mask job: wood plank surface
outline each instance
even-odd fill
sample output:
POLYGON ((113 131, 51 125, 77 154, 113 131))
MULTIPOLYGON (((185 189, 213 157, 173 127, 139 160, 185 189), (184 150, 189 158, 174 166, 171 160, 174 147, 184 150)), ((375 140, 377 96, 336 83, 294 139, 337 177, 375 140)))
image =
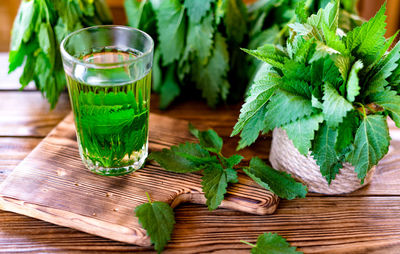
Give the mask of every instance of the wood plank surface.
MULTIPOLYGON (((259 216, 223 209, 210 212, 202 205, 182 204, 175 209, 177 222, 171 241, 167 247, 166 253, 248 253, 249 247, 240 243, 240 239, 255 242, 258 235, 264 232, 277 232, 306 253, 380 253, 384 254, 399 253, 400 245, 399 232, 400 228, 399 215, 400 203, 399 196, 400 182, 399 163, 395 157, 387 157, 381 162, 372 184, 357 192, 342 196, 323 196, 311 194, 304 200, 281 201, 276 213, 270 216, 259 216)), ((117 242, 16 214, 0 211, 0 253, 26 252, 37 253, 154 253, 151 248, 142 247, 117 242)), ((223 112, 224 120, 234 123, 239 111, 240 105, 219 108, 215 111, 209 109, 203 102, 179 102, 166 111, 158 111, 157 106, 157 96, 152 96, 152 111, 177 118, 189 120, 197 125, 207 118, 207 127, 213 127, 229 135, 231 127, 219 121, 223 112)), ((0 93, 0 100, 6 96, 14 96, 20 100, 20 106, 2 108, 3 112, 12 110, 19 115, 25 115, 25 122, 31 125, 30 130, 36 132, 43 121, 29 121, 38 117, 33 112, 31 116, 22 112, 30 106, 34 107, 47 106, 38 93, 30 92, 0 93)), ((7 139, 0 146, 0 154, 5 154, 0 159, 0 166, 7 159, 7 155, 18 154, 18 143, 22 148, 21 156, 28 148, 37 145, 36 138, 6 137, 0 132, 1 139, 7 139)), ((240 153, 247 154, 246 160, 255 155, 266 156, 270 137, 266 136, 262 141, 240 153)), ((395 128, 391 126, 392 139, 391 150, 400 147, 400 136, 395 128)), ((229 152, 234 152, 235 143, 223 134, 229 152)), ((69 107, 66 100, 60 107, 69 107)), ((12 126, 13 118, 6 120, 12 126)), ((22 126, 13 125, 17 128, 27 128, 22 126)), ((44 112, 36 112, 45 116, 44 112)))
MULTIPOLYGON (((146 232, 142 229, 133 213, 137 206, 146 202, 146 191, 153 200, 167 202, 173 207, 186 202, 201 204, 205 204, 206 200, 202 191, 200 174, 176 174, 162 170, 159 166, 147 163, 144 168, 126 176, 116 177, 106 177, 93 174, 87 170, 81 161, 76 140, 72 114, 70 114, 26 157, 0 185, 0 209, 15 212, 57 224, 115 240, 142 246, 149 246, 150 242, 146 232)), ((260 215, 271 214, 276 210, 279 200, 277 196, 263 189, 245 175, 240 174, 238 183, 229 188, 226 196, 220 207, 232 209, 260 215)), ((149 149, 154 151, 194 139, 189 132, 187 122, 153 114, 151 113, 149 127, 150 133, 149 149)))

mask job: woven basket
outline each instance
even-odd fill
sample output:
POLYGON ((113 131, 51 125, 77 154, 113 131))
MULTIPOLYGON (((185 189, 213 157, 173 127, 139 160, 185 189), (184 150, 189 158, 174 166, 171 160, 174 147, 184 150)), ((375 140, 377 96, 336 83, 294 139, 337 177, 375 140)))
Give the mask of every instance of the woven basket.
POLYGON ((361 182, 354 170, 354 167, 347 163, 346 162, 340 172, 329 186, 326 180, 321 174, 319 167, 310 155, 306 156, 300 154, 291 141, 284 130, 276 128, 273 132, 272 144, 269 158, 272 165, 275 169, 287 172, 291 174, 294 177, 307 185, 309 191, 324 194, 343 194, 352 192, 368 184, 372 179, 375 170, 375 166, 368 172, 363 184, 361 186, 361 182))

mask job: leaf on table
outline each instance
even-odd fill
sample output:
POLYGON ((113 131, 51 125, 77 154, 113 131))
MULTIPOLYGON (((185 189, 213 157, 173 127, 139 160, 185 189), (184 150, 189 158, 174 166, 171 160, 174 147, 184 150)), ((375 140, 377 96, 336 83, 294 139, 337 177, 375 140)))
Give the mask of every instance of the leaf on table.
POLYGON ((260 159, 256 157, 251 159, 249 167, 242 170, 245 172, 245 173, 261 186, 270 191, 274 193, 278 196, 290 200, 296 198, 296 197, 303 198, 307 195, 307 187, 300 183, 295 181, 290 174, 280 171, 278 171, 270 167, 266 164, 260 159))
MULTIPOLYGON (((203 170, 203 175, 201 185, 202 183, 202 188, 205 196, 207 200, 206 203, 210 211, 211 210, 215 210, 221 203, 224 198, 227 189, 228 183, 228 177, 227 172, 218 164, 216 164, 212 167, 208 167, 203 170)), ((232 171, 229 171, 229 182, 234 182, 234 175, 232 175, 232 171)))
POLYGON ((349 160, 354 167, 359 179, 363 182, 366 175, 368 171, 382 159, 384 155, 388 152, 388 148, 390 139, 386 118, 384 116, 376 115, 367 115, 363 120, 356 133, 354 144, 354 149, 349 156, 349 160))
MULTIPOLYGON (((277 234, 268 233, 264 233, 258 237, 256 245, 249 244, 249 245, 254 247, 250 250, 252 254, 302 254, 302 252, 296 251, 296 247, 291 247, 289 243, 283 238, 277 234)), ((245 242, 243 242, 247 244, 249 243, 245 242)))
POLYGON ((174 214, 173 210, 168 203, 160 202, 156 201, 143 204, 135 208, 135 214, 143 228, 147 231, 147 233, 150 237, 151 241, 154 245, 154 249, 159 253, 163 250, 165 246, 171 238, 175 222, 174 214))
POLYGON ((189 124, 189 129, 192 134, 197 138, 198 138, 200 142, 200 146, 204 149, 214 153, 218 154, 221 152, 223 144, 223 140, 222 139, 215 131, 211 129, 204 131, 200 131, 196 129, 193 125, 189 124))
POLYGON ((171 146, 170 149, 164 149, 158 152, 153 152, 149 155, 149 159, 154 160, 162 167, 168 171, 179 173, 183 173, 194 172, 202 169, 202 164, 199 163, 184 157, 181 155, 183 154, 200 158, 211 158, 210 154, 205 150, 201 148, 199 144, 189 143, 187 143, 176 146, 171 146))

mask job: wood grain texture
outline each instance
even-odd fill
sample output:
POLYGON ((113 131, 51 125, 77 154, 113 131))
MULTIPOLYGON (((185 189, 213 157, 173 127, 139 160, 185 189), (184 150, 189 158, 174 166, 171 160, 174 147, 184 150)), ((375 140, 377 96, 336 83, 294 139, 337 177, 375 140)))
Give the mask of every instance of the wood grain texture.
MULTIPOLYGON (((258 235, 264 232, 275 232, 287 238, 291 244, 300 246, 300 250, 306 253, 349 253, 398 254, 400 247, 399 231, 400 187, 400 166, 399 157, 392 153, 381 161, 373 181, 369 186, 349 195, 328 197, 315 194, 311 194, 304 200, 281 201, 275 214, 267 216, 260 216, 224 209, 209 212, 204 205, 183 204, 175 208, 177 222, 171 240, 166 249, 166 253, 249 253, 250 246, 241 244, 239 240, 246 240, 254 243, 258 235)), ((66 227, 62 227, 18 214, 0 211, 0 253, 153 253, 152 248, 126 244, 91 235, 66 227)), ((158 100, 157 96, 152 96, 152 111, 176 118, 189 120, 197 126, 207 119, 207 127, 213 127, 224 132, 225 152, 234 152, 235 142, 228 138, 232 126, 219 121, 222 115, 225 121, 234 122, 238 115, 240 105, 218 107, 216 111, 209 109, 204 103, 197 101, 176 103, 168 111, 158 111, 157 106, 158 100)), ((20 105, 13 104, 13 108, 4 104, 3 112, 9 110, 26 117, 23 122, 30 124, 29 130, 45 129, 38 127, 43 123, 38 116, 46 112, 23 113, 30 105, 33 107, 46 106, 39 93, 31 92, 6 92, 7 96, 15 96, 19 101, 20 105)), ((17 153, 12 166, 20 160, 30 147, 34 147, 37 143, 36 139, 6 136, 0 132, 0 140, 6 140, 0 146, 0 166, 17 153)), ((262 156, 266 159, 271 137, 267 136, 251 147, 239 152, 248 160, 253 156, 262 156)), ((390 150, 395 151, 400 149, 400 132, 391 124, 390 129, 392 140, 390 150)), ((13 123, 13 117, 6 120, 16 128, 27 128, 13 123)), ((68 100, 59 106, 69 107, 68 100)), ((5 93, 0 92, 0 97, 4 99, 5 93)))
MULTIPOLYGON (((11 211, 54 223, 58 225, 66 226, 111 239, 143 246, 149 246, 150 242, 146 232, 141 228, 133 214, 134 208, 143 203, 147 202, 145 192, 149 193, 153 200, 168 202, 174 207, 187 202, 205 204, 206 200, 202 191, 200 174, 177 174, 168 172, 153 164, 147 164, 144 169, 135 172, 127 176, 117 177, 104 177, 93 174, 86 170, 80 159, 76 141, 72 113, 61 122, 7 178, 0 184, 0 209, 11 211)), ((278 204, 277 196, 260 187, 246 176, 239 174, 239 182, 230 188, 220 207, 233 209, 254 214, 270 214, 274 212, 278 204)), ((157 150, 194 139, 188 132, 187 122, 157 115, 151 113, 150 120, 150 150, 157 150)))
POLYGON ((32 91, 21 92, 17 91, 4 91, 0 93, 0 136, 37 137, 45 137, 70 111, 68 95, 64 93, 60 96, 58 105, 54 110, 50 111, 49 106, 45 99, 42 96, 40 92, 32 91))
POLYGON ((0 138, 0 184, 4 180, 21 161, 37 146, 42 139, 38 138, 2 137, 4 138, 0 138))

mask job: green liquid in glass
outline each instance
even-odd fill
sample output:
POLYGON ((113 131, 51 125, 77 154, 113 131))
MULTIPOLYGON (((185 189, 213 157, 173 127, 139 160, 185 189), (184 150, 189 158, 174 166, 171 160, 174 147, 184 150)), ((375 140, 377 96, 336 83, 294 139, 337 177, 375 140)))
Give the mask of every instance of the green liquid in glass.
MULTIPOLYGON (((99 69, 83 72, 85 74, 75 73, 74 76, 87 82, 82 82, 67 75, 67 80, 71 102, 74 113, 79 148, 83 161, 90 170, 98 174, 107 175, 121 175, 129 173, 141 167, 147 156, 148 134, 148 126, 151 80, 151 71, 140 79, 135 81, 129 76, 131 72, 125 67, 109 69, 99 69)), ((90 63, 105 63, 111 61, 134 58, 137 53, 103 49, 80 58, 90 63)))

